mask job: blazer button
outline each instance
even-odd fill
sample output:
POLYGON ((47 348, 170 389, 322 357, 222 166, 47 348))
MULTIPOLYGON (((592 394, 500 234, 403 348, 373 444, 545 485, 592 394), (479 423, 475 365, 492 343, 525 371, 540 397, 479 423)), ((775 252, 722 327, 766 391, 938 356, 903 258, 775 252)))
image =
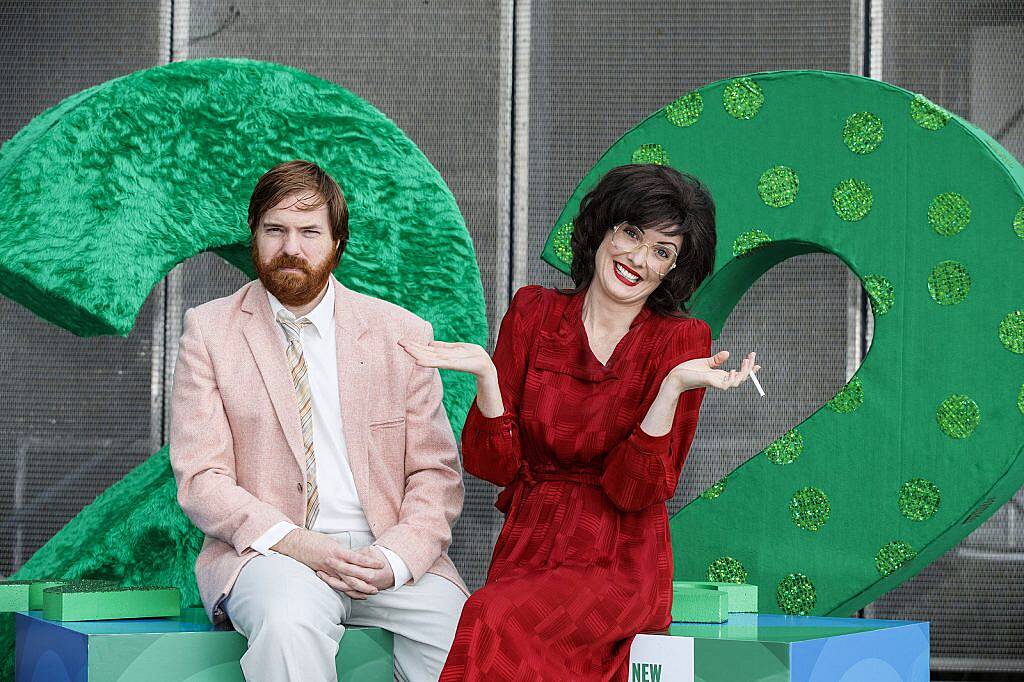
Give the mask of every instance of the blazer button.
POLYGON ((297 485, 297 490, 298 492, 302 492, 303 488, 303 486, 301 482, 298 482, 297 485))

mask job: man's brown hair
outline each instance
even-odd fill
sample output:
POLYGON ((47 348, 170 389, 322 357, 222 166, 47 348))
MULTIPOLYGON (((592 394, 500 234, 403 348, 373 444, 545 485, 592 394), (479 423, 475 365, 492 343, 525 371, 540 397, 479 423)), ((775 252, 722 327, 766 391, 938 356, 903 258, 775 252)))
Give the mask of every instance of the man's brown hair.
POLYGON ((349 237, 347 204, 340 186, 328 173, 314 163, 303 160, 293 160, 276 165, 259 178, 251 197, 248 210, 248 224, 253 235, 264 214, 292 193, 308 191, 310 196, 301 202, 309 211, 327 205, 332 240, 339 241, 335 265, 342 255, 349 237))

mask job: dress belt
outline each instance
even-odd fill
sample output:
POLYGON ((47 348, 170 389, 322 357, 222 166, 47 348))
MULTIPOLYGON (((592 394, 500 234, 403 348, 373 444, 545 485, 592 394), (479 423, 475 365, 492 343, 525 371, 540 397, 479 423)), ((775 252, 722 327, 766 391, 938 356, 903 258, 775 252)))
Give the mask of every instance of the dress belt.
POLYGON ((507 514, 509 510, 527 490, 542 482, 559 481, 574 483, 581 485, 601 486, 601 474, 594 470, 561 471, 557 470, 532 470, 526 462, 522 462, 516 477, 509 486, 500 493, 495 503, 495 507, 507 514))

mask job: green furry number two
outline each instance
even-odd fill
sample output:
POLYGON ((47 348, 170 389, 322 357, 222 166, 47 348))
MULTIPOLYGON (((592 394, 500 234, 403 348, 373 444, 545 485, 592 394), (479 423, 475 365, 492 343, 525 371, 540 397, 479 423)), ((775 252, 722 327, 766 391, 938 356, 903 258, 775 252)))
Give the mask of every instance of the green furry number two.
POLYGON ((583 196, 609 168, 626 163, 659 162, 696 175, 708 184, 717 203, 719 238, 716 269, 691 301, 693 314, 708 321, 716 338, 733 307, 763 273, 788 257, 817 251, 835 254, 861 279, 871 302, 876 327, 871 348, 852 380, 837 396, 680 511, 671 521, 677 580, 744 582, 759 585, 761 612, 848 615, 915 575, 993 514, 1024 481, 1024 168, 988 135, 922 97, 878 81, 830 72, 793 71, 756 74, 717 82, 681 96, 619 138, 576 188, 547 240, 543 259, 567 273, 572 221, 583 196))
MULTIPOLYGON (((486 344, 487 332, 483 292, 472 243, 452 194, 435 168, 394 123, 364 100, 334 84, 285 66, 239 59, 212 59, 181 62, 137 72, 78 93, 38 116, 0 149, 0 193, 12 199, 0 219, 0 293, 77 335, 127 334, 150 291, 175 265, 203 251, 214 251, 253 278, 246 218, 248 199, 260 174, 281 161, 300 157, 320 164, 342 185, 349 206, 351 239, 336 274, 350 288, 397 303, 431 322, 438 339, 486 344)), ((192 567, 203 538, 177 507, 175 485, 164 447, 81 511, 14 575, 19 578, 108 577, 123 585, 162 584, 180 588, 184 605, 199 603, 192 567)), ((470 375, 442 372, 445 408, 458 435, 476 388, 470 375)), ((0 636, 0 680, 13 678, 13 626, 6 618, 0 636)))

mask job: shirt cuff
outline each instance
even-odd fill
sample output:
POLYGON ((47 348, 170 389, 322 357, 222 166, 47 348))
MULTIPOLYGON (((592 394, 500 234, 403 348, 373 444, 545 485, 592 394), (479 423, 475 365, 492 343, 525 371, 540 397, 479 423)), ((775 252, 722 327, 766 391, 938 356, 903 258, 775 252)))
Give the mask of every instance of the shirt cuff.
POLYGON ((264 555, 269 555, 278 554, 270 548, 291 532, 299 527, 287 521, 282 521, 277 523, 266 532, 250 544, 251 548, 264 555))
POLYGON ((670 447, 670 442, 671 430, 665 434, 660 436, 654 436, 646 433, 638 423, 635 429, 632 439, 634 446, 640 451, 651 454, 662 454, 667 453, 670 447))
POLYGON ((516 417, 508 409, 501 415, 493 417, 488 417, 482 414, 475 400, 471 406, 471 414, 475 422, 474 426, 479 431, 486 434, 497 434, 506 433, 513 427, 516 422, 516 417))
POLYGON ((389 563, 395 578, 394 585, 384 591, 393 591, 406 584, 411 579, 411 573, 404 561, 395 553, 391 550, 381 545, 374 545, 382 552, 389 563))

